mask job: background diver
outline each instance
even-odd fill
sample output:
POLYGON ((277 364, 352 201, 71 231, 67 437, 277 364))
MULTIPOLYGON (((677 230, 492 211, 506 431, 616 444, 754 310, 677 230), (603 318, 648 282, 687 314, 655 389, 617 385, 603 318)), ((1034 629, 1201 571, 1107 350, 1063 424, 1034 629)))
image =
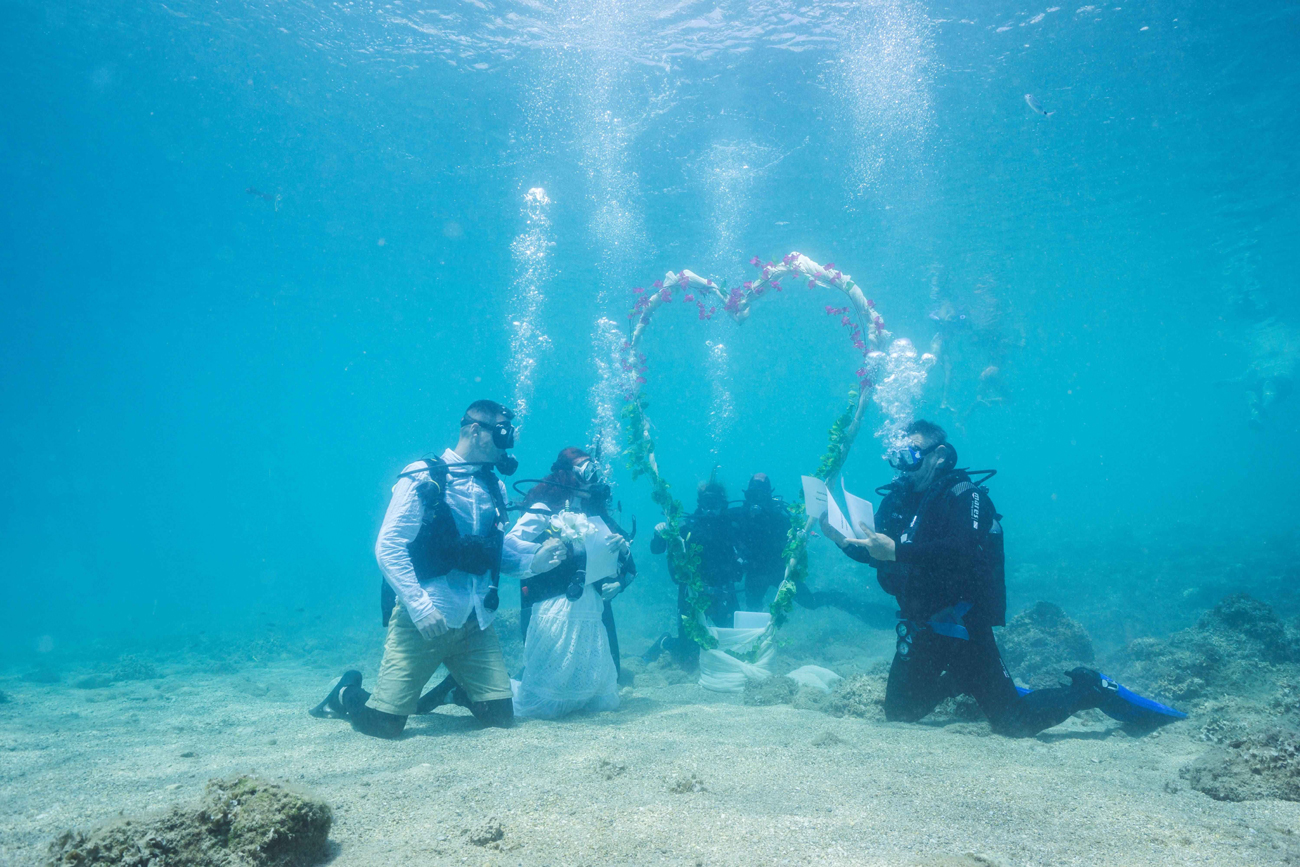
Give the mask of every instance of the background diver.
MULTIPOLYGON (((681 520, 681 539, 673 540, 673 544, 684 544, 686 539, 700 548, 700 576, 704 586, 700 592, 707 598, 706 616, 716 625, 729 626, 738 605, 737 586, 743 575, 742 565, 736 549, 736 528, 733 514, 729 513, 726 488, 714 476, 698 488, 696 511, 681 520)), ((678 587, 678 629, 676 637, 667 632, 653 643, 642 659, 648 663, 655 660, 665 651, 670 652, 678 665, 687 670, 693 670, 698 664, 699 646, 684 630, 682 618, 695 616, 690 590, 674 573, 673 578, 678 587)), ((666 523, 659 523, 651 539, 651 553, 664 554, 671 542, 665 537, 666 523)))

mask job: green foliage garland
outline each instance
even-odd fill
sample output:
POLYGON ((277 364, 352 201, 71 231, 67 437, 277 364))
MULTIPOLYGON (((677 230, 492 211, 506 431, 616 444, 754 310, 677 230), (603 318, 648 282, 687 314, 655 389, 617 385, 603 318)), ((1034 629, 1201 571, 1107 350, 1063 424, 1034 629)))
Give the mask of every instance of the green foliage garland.
MULTIPOLYGON (((801 490, 799 500, 791 509, 791 524, 782 556, 787 562, 786 574, 769 609, 775 626, 780 627, 787 621, 798 587, 807 577, 807 550, 808 520, 801 490)), ((825 483, 842 469, 848 451, 848 432, 855 418, 859 397, 856 389, 849 392, 849 401, 846 409, 830 428, 827 447, 814 475, 825 483)))
POLYGON ((701 570, 702 547, 682 535, 681 522, 685 515, 683 505, 671 494, 669 484, 663 479, 650 459, 654 449, 645 417, 645 403, 638 394, 626 404, 622 414, 627 426, 627 463, 634 480, 644 475, 650 478, 652 485, 652 498, 664 515, 664 529, 661 535, 667 543, 666 556, 670 575, 674 582, 687 588, 688 611, 681 614, 682 632, 703 648, 714 649, 718 641, 703 627, 700 616, 707 610, 709 603, 701 570))

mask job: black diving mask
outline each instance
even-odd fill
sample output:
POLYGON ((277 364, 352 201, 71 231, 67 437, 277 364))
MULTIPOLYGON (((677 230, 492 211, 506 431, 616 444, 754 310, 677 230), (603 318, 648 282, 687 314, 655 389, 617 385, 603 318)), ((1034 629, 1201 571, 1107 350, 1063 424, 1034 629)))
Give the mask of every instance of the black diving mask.
POLYGON ((585 496, 590 502, 599 503, 607 502, 612 494, 611 487, 601 477, 598 465, 594 459, 588 459, 579 467, 575 467, 574 471, 582 486, 581 494, 585 496))
POLYGON ((462 419, 460 423, 462 427, 472 424, 476 424, 492 432, 493 444, 499 449, 506 450, 513 447, 515 443, 515 430, 513 424, 514 412, 502 406, 498 412, 505 418, 501 422, 490 422, 474 418, 466 414, 462 419))
POLYGON ((914 472, 920 468, 925 458, 943 443, 936 442, 922 449, 911 443, 895 451, 890 455, 889 462, 892 467, 900 472, 909 473, 914 472))

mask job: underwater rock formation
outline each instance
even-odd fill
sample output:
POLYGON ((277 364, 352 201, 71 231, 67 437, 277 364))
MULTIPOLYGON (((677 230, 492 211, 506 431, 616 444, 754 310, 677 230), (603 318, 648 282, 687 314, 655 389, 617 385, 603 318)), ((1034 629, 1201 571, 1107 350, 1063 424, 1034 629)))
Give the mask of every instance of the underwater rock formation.
POLYGON ((883 720, 884 716, 883 706, 886 680, 884 676, 877 674, 853 676, 840 681, 832 691, 824 707, 825 711, 834 717, 850 716, 860 718, 883 720))
POLYGON ((747 680, 744 688, 743 701, 744 705, 763 706, 790 703, 799 690, 799 684, 785 676, 775 676, 760 680, 747 680))
POLYGON ((1276 680, 1276 666, 1300 660, 1300 638, 1281 621, 1269 606, 1245 594, 1234 594, 1225 598, 1201 617, 1196 626, 1174 633, 1167 641, 1151 638, 1137 639, 1126 647, 1128 663, 1123 676, 1127 683, 1171 699, 1185 701, 1218 696, 1228 693, 1248 695, 1271 690, 1276 680))
POLYGON ((502 823, 495 817, 489 817, 478 824, 466 830, 467 838, 472 845, 484 847, 503 839, 505 832, 502 823))
POLYGON ((1066 615, 1063 609, 1052 603, 1041 601, 1012 618, 998 638, 1004 661, 1012 675, 1031 688, 1053 687, 1060 683, 1063 673, 1081 665, 1091 667, 1095 658, 1091 638, 1081 625, 1066 615))
POLYGON ((63 832, 50 845, 46 867, 206 867, 307 867, 328 858, 328 836, 333 813, 327 804, 255 777, 242 776, 208 782, 202 802, 196 808, 176 808, 160 818, 147 821, 125 820, 86 832, 74 830, 63 832))
POLYGON ((1181 774, 1190 786, 1217 800, 1234 801, 1273 799, 1300 801, 1300 731, 1273 729, 1264 732, 1242 736, 1210 751, 1182 770, 1181 774))

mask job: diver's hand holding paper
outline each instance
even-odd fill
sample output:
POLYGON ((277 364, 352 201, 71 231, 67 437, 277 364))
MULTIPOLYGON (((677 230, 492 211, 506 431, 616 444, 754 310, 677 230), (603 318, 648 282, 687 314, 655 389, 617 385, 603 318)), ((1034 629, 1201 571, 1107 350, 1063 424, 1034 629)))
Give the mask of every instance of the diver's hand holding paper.
POLYGON ((841 486, 848 513, 847 518, 822 481, 813 477, 803 476, 802 480, 807 512, 810 517, 818 520, 823 519, 846 540, 864 539, 863 532, 858 528, 864 524, 870 529, 874 530, 874 511, 871 502, 846 492, 841 478, 841 486))

